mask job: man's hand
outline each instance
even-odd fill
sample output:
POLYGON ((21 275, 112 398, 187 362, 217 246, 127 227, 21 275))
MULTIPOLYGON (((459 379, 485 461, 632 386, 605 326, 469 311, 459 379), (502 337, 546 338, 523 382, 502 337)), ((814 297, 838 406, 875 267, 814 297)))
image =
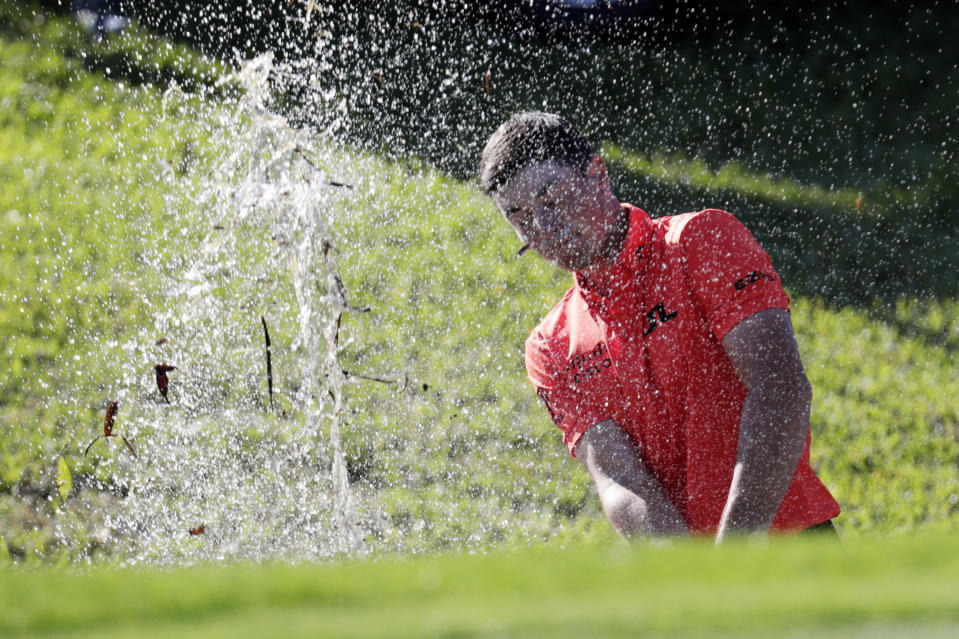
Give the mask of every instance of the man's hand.
POLYGON ((575 447, 576 457, 580 459, 595 482, 604 511, 612 524, 623 537, 658 535, 681 535, 689 532, 683 517, 677 508, 670 500, 659 480, 651 474, 643 461, 640 450, 630 436, 613 420, 608 420, 591 427, 582 437, 575 447))
POLYGON ((795 473, 807 438, 812 390, 801 363, 788 311, 781 309, 766 309, 750 316, 731 329, 723 339, 722 344, 740 378, 748 390, 741 415, 736 467, 717 535, 717 544, 729 533, 768 532, 795 473))

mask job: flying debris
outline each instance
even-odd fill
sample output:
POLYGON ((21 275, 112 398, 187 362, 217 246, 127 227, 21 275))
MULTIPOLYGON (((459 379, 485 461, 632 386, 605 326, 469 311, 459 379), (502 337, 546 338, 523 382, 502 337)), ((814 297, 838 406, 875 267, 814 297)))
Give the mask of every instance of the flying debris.
MULTIPOLYGON (((327 263, 330 267, 332 290, 329 292, 335 301, 337 306, 345 310, 361 313, 365 313, 371 311, 370 307, 360 307, 350 304, 347 300, 346 292, 342 280, 336 271, 332 269, 330 254, 334 249, 332 243, 328 240, 324 240, 323 245, 323 254, 327 263)), ((337 329, 339 323, 337 321, 337 329)))
POLYGON ((399 380, 361 374, 349 371, 345 369, 341 369, 344 376, 347 380, 354 378, 362 380, 371 381, 387 384, 395 384, 399 380))
POLYGON ((108 437, 113 436, 113 430, 115 422, 115 417, 118 410, 118 401, 112 401, 108 406, 105 416, 103 436, 108 437))
POLYGON ((135 459, 138 459, 138 455, 132 445, 127 438, 114 432, 115 418, 118 408, 118 401, 111 401, 107 408, 105 416, 103 433, 95 438, 86 448, 83 455, 86 456, 93 445, 101 438, 120 437, 135 459))
MULTIPOLYGON (((297 155, 307 163, 310 167, 319 172, 325 174, 323 170, 312 160, 308 156, 303 148, 296 146, 293 150, 297 155)), ((336 181, 324 180, 324 183, 328 186, 336 188, 354 189, 352 185, 336 181)))
POLYGON ((264 332, 266 359, 266 366, 268 386, 268 390, 270 402, 270 410, 274 411, 273 392, 273 379, 272 372, 271 349, 271 341, 265 317, 261 315, 261 320, 264 332))
POLYGON ((61 456, 58 462, 58 472, 55 481, 55 485, 62 504, 66 501, 73 489, 73 484, 72 473, 65 459, 61 456))
POLYGON ((169 381, 167 373, 171 371, 176 370, 175 366, 168 365, 164 363, 156 364, 155 366, 156 383, 159 391, 163 398, 170 404, 168 397, 169 381))

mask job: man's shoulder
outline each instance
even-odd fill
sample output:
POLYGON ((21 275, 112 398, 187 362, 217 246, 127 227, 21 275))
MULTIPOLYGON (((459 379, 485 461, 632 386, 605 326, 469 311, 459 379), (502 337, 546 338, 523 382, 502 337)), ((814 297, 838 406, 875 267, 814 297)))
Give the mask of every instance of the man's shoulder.
POLYGON ((528 351, 530 344, 541 344, 545 342, 552 342, 567 330, 567 324, 570 313, 578 312, 581 299, 574 284, 564 295, 546 314, 531 332, 526 341, 528 351))
POLYGON ((667 244, 677 245, 682 244, 710 235, 720 233, 725 229, 735 227, 742 227, 742 223, 729 212, 718 209, 706 209, 698 211, 684 213, 652 220, 664 237, 667 244))
POLYGON ((574 285, 550 310, 529 334, 524 344, 524 357, 528 376, 535 386, 549 386, 556 371, 557 362, 569 348, 570 340, 568 327, 569 309, 570 303, 577 295, 574 285))

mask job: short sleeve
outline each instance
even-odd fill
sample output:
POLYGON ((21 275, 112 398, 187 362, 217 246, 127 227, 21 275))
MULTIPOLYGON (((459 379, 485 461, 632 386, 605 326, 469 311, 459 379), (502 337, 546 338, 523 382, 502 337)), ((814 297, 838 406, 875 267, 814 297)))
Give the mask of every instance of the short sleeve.
POLYGON ((607 354, 600 352, 585 366, 578 368, 570 365, 562 355, 563 345, 534 331, 526 343, 525 361, 528 375, 539 397, 554 423, 561 431, 565 442, 571 454, 575 457, 574 449, 580 438, 590 427, 609 418, 612 392, 611 374, 604 375, 591 371, 603 371, 604 362, 612 363, 607 354))
POLYGON ((720 340, 737 324, 754 313, 770 308, 789 309, 789 299, 768 255, 742 223, 729 213, 717 210, 707 210, 691 216, 680 231, 679 240, 683 247, 687 273, 694 298, 712 333, 720 340))

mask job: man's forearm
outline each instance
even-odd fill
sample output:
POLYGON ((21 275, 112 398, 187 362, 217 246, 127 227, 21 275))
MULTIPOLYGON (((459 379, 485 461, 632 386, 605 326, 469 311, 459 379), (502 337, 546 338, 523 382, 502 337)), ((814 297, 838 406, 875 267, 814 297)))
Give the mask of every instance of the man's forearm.
POLYGON ((586 467, 596 484, 603 509, 611 523, 623 537, 658 535, 680 535, 688 532, 685 520, 677 507, 669 498, 660 481, 650 472, 633 440, 613 420, 607 420, 588 430, 577 445, 576 454, 586 467))
POLYGON ((717 540, 729 533, 754 532, 766 532, 772 524, 797 468, 805 443, 809 425, 809 409, 812 393, 807 383, 788 385, 771 383, 749 391, 742 411, 736 467, 720 525, 717 540))
POLYGON ((688 533, 688 529, 682 516, 678 509, 669 499, 661 485, 653 477, 647 477, 640 481, 634 476, 620 482, 611 479, 602 486, 598 485, 600 500, 609 521, 624 538, 652 536, 681 535, 688 533), (630 483, 639 485, 629 487, 630 483))

